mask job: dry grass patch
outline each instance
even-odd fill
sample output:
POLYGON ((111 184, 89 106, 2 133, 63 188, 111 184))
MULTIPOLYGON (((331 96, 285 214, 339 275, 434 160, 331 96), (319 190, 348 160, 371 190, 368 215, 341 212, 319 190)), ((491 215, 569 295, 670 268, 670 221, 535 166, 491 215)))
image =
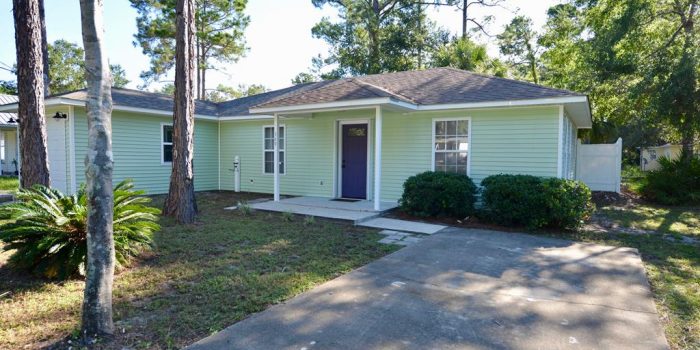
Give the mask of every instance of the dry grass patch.
MULTIPOLYGON (((196 225, 180 226, 167 219, 161 219, 162 230, 155 235, 155 249, 145 255, 129 269, 122 272, 115 278, 114 299, 115 323, 118 333, 114 340, 98 344, 98 348, 114 349, 131 348, 179 348, 219 330, 253 313, 290 298, 321 283, 387 254, 396 248, 376 243, 380 238, 376 231, 323 220, 308 224, 300 216, 286 222, 279 214, 259 212, 245 213, 223 209, 259 195, 214 192, 197 194, 201 214, 196 225)), ((78 329, 84 282, 75 280, 59 283, 35 278, 9 268, 4 261, 8 255, 0 253, 0 295, 6 293, 0 300, 0 348, 39 348, 53 345, 67 347, 66 339, 78 329)), ((163 203, 160 197, 154 205, 163 203)))

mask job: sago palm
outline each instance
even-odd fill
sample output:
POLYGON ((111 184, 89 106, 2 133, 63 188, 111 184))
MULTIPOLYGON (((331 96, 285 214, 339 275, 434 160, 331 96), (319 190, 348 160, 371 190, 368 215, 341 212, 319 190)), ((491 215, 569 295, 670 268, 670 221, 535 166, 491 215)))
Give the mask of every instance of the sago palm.
MULTIPOLYGON (((84 273, 87 249, 87 197, 83 185, 75 195, 67 195, 57 190, 38 185, 31 188, 19 190, 16 196, 17 201, 11 204, 0 206, 0 240, 5 243, 3 250, 16 250, 10 258, 10 263, 50 278, 65 278, 84 273)), ((129 259, 145 248, 152 244, 152 234, 161 228, 157 223, 160 210, 149 206, 150 198, 143 196, 144 192, 133 189, 134 185, 129 179, 118 184, 114 189, 114 220, 113 228, 117 266, 120 267, 128 263, 129 259)))

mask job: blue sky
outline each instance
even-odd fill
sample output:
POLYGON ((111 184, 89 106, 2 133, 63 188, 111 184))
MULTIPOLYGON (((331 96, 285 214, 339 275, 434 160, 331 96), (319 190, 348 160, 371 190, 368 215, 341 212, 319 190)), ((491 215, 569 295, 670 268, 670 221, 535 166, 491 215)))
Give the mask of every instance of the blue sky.
MULTIPOLYGON (((292 78, 298 73, 307 70, 314 55, 327 53, 327 46, 323 41, 312 38, 310 30, 323 16, 336 17, 333 8, 315 9, 309 0, 249 0, 247 11, 252 20, 246 31, 247 45, 250 49, 245 57, 236 63, 219 66, 219 71, 208 73, 207 84, 210 89, 220 83, 233 86, 240 84, 262 84, 270 88, 281 88, 289 85, 292 78)), ((131 82, 129 86, 133 88, 140 84, 139 73, 148 68, 148 59, 132 44, 135 31, 136 11, 131 8, 128 0, 105 0, 105 43, 110 62, 124 67, 131 82)), ((64 39, 81 44, 79 0, 45 0, 48 41, 52 42, 58 39, 64 39)), ((547 9, 562 0, 506 0, 507 9, 497 8, 476 9, 475 13, 479 16, 491 14, 497 18, 491 26, 492 32, 500 32, 505 24, 509 22, 515 12, 532 17, 538 29, 544 24, 547 9)), ((15 63, 14 32, 12 13, 12 0, 1 0, 0 5, 0 66, 11 65, 15 63)), ((440 25, 456 33, 461 30, 460 14, 449 7, 430 11, 430 17, 440 25)), ((498 50, 489 38, 476 38, 487 45, 491 54, 496 55, 498 50)), ((0 69, 0 80, 13 80, 14 76, 0 69)))

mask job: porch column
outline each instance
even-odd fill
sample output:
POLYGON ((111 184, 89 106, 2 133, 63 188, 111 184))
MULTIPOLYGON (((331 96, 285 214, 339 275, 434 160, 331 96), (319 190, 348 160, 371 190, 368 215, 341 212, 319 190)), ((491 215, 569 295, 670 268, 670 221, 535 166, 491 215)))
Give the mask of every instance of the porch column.
POLYGON ((273 135, 274 135, 273 150, 274 151, 273 160, 274 164, 273 168, 273 184, 274 202, 280 202, 279 179, 279 118, 278 114, 274 114, 274 122, 273 126, 274 130, 273 135))
POLYGON ((375 137, 374 148, 375 152, 374 159, 374 189, 373 193, 374 201, 374 210, 379 212, 380 208, 381 188, 381 166, 382 160, 381 156, 382 146, 382 111, 380 106, 375 107, 375 137))

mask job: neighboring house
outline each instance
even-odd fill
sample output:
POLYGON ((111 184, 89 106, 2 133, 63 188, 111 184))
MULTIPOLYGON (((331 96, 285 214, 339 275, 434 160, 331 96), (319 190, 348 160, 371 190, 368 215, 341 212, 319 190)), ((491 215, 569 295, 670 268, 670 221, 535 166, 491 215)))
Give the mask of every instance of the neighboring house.
MULTIPOLYGON (((659 169, 660 167, 659 159, 663 157, 673 160, 679 158, 682 152, 682 145, 664 144, 666 145, 641 148, 640 153, 640 167, 642 171, 651 171, 659 169)), ((700 151, 697 145, 695 149, 700 155, 700 151)))
MULTIPOLYGON (((17 171, 19 157, 17 144, 17 115, 14 113, 0 113, 0 174, 5 175, 15 175, 17 171)), ((7 104, 16 103, 18 100, 17 96, 0 94, 0 105, 7 104)))
MULTIPOLYGON (((486 176, 502 173, 515 173, 575 179, 577 131, 592 126, 588 98, 582 94, 448 68, 382 74, 305 84, 221 103, 196 101, 195 122, 195 190, 235 189, 234 160, 240 159, 240 190, 275 194, 368 199, 394 202, 400 198, 404 181, 410 176, 428 170, 447 171, 469 174, 477 184, 486 176), (278 148, 276 152, 274 125, 278 125, 278 148), (276 153, 279 167, 274 167, 276 153)), ((168 191, 172 142, 172 97, 159 94, 115 88, 113 92, 114 109, 112 115, 115 182, 125 178, 133 178, 137 186, 155 194, 168 191)), ((56 187, 73 192, 85 180, 83 160, 87 147, 86 94, 84 90, 46 98, 52 183, 56 187), (67 114, 67 119, 53 118, 56 112, 67 114)), ((0 106, 0 110, 14 111, 17 105, 0 106)))

